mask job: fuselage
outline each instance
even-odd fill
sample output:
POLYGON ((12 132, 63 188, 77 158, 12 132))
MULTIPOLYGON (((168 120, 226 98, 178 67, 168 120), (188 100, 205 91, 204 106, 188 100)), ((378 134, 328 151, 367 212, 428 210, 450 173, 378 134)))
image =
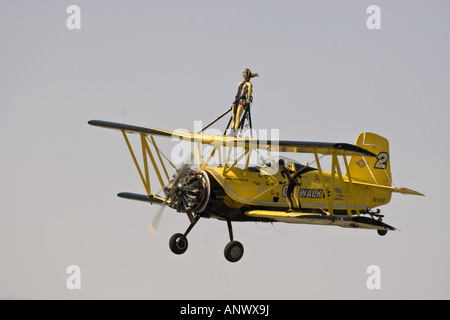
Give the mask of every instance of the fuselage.
MULTIPOLYGON (((255 220, 244 214, 247 210, 264 210, 287 211, 289 207, 286 196, 287 182, 280 172, 269 174, 261 167, 250 167, 246 170, 235 167, 226 171, 223 167, 210 167, 202 169, 208 174, 210 186, 210 196, 206 207, 202 215, 217 218, 228 218, 232 220, 255 220)), ((343 176, 344 183, 340 182, 338 175, 323 171, 321 176, 317 168, 305 167, 297 181, 297 185, 292 194, 295 201, 301 204, 302 212, 317 213, 324 213, 330 211, 328 206, 331 201, 334 214, 347 214, 348 206, 354 215, 357 207, 359 212, 382 205, 387 204, 390 200, 391 193, 362 185, 350 183, 348 177, 343 176), (334 179, 333 186, 331 191, 332 179, 334 179)))

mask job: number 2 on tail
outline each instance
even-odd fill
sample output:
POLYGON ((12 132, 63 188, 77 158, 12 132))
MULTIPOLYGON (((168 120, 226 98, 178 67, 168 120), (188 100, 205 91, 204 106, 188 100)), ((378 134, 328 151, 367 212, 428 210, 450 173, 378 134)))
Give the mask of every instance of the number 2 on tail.
POLYGON ((379 169, 386 169, 389 158, 389 154, 386 152, 382 152, 377 155, 377 159, 378 159, 374 166, 374 168, 379 169))

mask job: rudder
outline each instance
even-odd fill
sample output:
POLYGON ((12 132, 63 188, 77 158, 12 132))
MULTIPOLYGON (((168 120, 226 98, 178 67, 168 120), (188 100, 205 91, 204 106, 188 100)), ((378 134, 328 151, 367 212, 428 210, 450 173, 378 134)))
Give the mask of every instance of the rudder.
MULTIPOLYGON (((369 132, 365 132, 358 135, 355 144, 356 145, 365 149, 377 155, 377 158, 371 157, 352 156, 349 160, 349 169, 352 179, 363 181, 369 183, 380 185, 388 186, 392 185, 390 162, 389 143, 387 139, 379 135, 369 132)), ((348 176, 347 171, 344 175, 348 176)))

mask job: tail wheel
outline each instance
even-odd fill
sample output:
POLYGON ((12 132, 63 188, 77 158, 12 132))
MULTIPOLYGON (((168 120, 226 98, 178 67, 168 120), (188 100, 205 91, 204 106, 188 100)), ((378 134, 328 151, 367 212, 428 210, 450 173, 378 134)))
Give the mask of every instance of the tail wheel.
POLYGON ((177 233, 172 236, 169 241, 169 246, 172 252, 176 254, 182 254, 186 251, 188 247, 188 243, 187 239, 183 234, 179 233, 177 233))
POLYGON ((236 241, 230 241, 226 246, 224 252, 225 257, 228 261, 232 262, 236 262, 240 260, 242 258, 244 251, 243 245, 240 242, 236 241))

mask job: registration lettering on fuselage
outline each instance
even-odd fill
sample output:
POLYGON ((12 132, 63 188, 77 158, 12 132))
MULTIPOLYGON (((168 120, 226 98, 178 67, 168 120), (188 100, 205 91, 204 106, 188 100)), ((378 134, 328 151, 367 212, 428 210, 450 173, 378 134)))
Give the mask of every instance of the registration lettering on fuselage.
MULTIPOLYGON (((297 190, 299 191, 294 191, 294 195, 301 198, 308 198, 319 199, 323 197, 323 189, 313 189, 305 188, 301 188, 297 190)), ((287 186, 285 185, 282 190, 282 194, 285 198, 287 194, 287 186)))

